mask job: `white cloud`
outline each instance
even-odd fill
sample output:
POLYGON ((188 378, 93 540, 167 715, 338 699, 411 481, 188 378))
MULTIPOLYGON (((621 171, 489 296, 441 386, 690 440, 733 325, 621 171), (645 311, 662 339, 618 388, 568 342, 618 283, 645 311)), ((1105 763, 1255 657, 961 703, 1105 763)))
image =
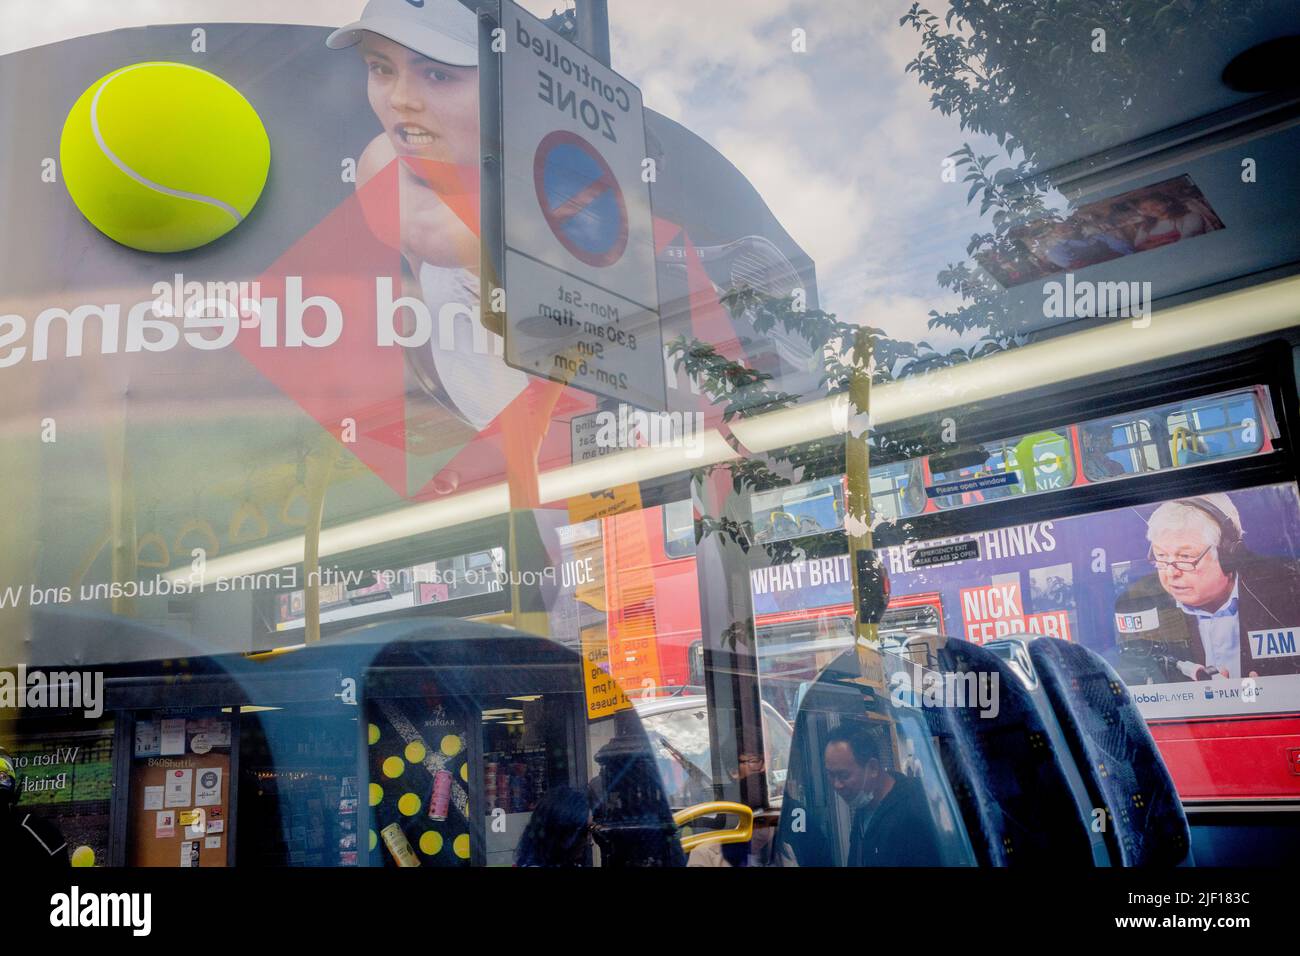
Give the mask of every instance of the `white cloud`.
POLYGON ((3 0, 0 4, 0 54, 111 30, 157 24, 238 22, 283 23, 337 26, 355 19, 365 5, 363 0, 257 0, 131 0, 3 0))
POLYGON ((642 0, 614 0, 609 4, 612 32, 611 53, 616 69, 633 78, 651 68, 675 70, 683 90, 688 90, 697 81, 702 67, 719 67, 743 77, 754 74, 775 57, 790 55, 789 28, 799 25, 791 15, 789 0, 681 0, 675 3, 646 2, 642 0))
POLYGON ((954 309, 961 304, 960 297, 937 289, 936 294, 930 297, 890 291, 866 294, 856 305, 850 314, 841 316, 844 320, 860 325, 867 325, 882 329, 893 338, 914 341, 925 340, 941 350, 960 343, 961 338, 945 330, 931 330, 927 325, 931 309, 943 313, 954 309))
POLYGON ((978 217, 964 206, 964 187, 941 182, 941 160, 964 140, 955 120, 931 109, 928 92, 904 68, 921 47, 916 32, 897 23, 908 2, 841 3, 723 0, 687 5, 611 0, 614 67, 642 85, 645 103, 678 121, 718 148, 753 184, 790 234, 816 262, 823 307, 851 318, 884 308, 892 317, 888 329, 923 338, 928 309, 954 306, 934 278, 947 263, 961 258, 966 237, 979 226, 978 217), (790 32, 795 26, 807 30, 808 54, 790 50, 790 32))
POLYGON ((713 144, 753 183, 781 223, 798 243, 813 256, 819 270, 834 270, 861 250, 863 238, 870 229, 873 211, 871 202, 854 181, 807 163, 785 134, 774 135, 771 131, 733 129, 719 130, 713 144))

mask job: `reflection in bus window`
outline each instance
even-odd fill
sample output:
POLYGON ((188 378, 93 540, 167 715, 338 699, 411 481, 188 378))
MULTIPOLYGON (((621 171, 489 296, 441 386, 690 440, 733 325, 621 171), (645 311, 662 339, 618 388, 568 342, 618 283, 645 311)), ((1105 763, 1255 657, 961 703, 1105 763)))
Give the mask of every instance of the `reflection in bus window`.
MULTIPOLYGON (((702 694, 638 702, 636 709, 650 742, 670 806, 679 809, 715 799, 712 771, 713 766, 706 700, 702 694)), ((760 755, 740 754, 742 766, 727 770, 733 780, 760 767, 766 778, 769 803, 779 806, 786 779, 791 738, 791 727, 770 704, 763 703, 763 727, 764 753, 760 755)))
POLYGON ((889 655, 872 656, 872 666, 865 670, 851 650, 829 665, 803 695, 795 725, 776 851, 786 866, 876 866, 971 865, 974 857, 958 806, 924 717, 902 699, 891 701, 884 680, 900 664, 889 655))
POLYGON ((985 445, 988 456, 982 464, 945 470, 935 470, 936 463, 932 462, 932 485, 926 489, 940 509, 954 509, 1017 495, 1023 492, 1023 478, 1016 470, 1009 442, 985 445))
POLYGON ((1083 424, 1079 428, 1085 474, 1089 480, 1095 481, 1259 453, 1265 447, 1264 417, 1253 389, 1181 402, 1083 424))
POLYGON ((439 603, 501 591, 506 562, 504 548, 498 547, 416 566, 412 571, 417 604, 439 603))
POLYGON ((689 500, 667 503, 663 508, 664 534, 664 551, 669 558, 681 558, 695 554, 695 534, 693 508, 689 500))
POLYGON ((1067 428, 1054 431, 1041 432, 1023 437, 1016 445, 1016 460, 1027 492, 1039 492, 1068 487, 1074 483, 1075 467, 1067 428))
POLYGON ((1092 481, 1159 470, 1162 466, 1160 455, 1161 442, 1153 435, 1151 423, 1140 419, 1125 418, 1085 425, 1079 428, 1085 474, 1092 481))
MULTIPOLYGON (((322 624, 370 616, 416 606, 438 604, 489 594, 502 594, 506 570, 505 548, 488 549, 376 574, 372 571, 344 570, 322 572, 319 593, 322 624)), ((305 591, 297 590, 278 595, 276 630, 281 631, 303 628, 305 616, 305 591)))
POLYGON ((1057 428, 986 444, 988 458, 980 465, 943 471, 932 471, 932 485, 928 490, 940 509, 954 509, 994 500, 1068 487, 1074 482, 1074 466, 1067 429, 1057 428))
POLYGON ((872 507, 877 516, 889 522, 914 516, 922 512, 927 502, 922 474, 922 462, 919 458, 907 461, 892 463, 872 468, 870 472, 872 507))
POLYGON ((838 616, 821 615, 791 622, 770 624, 758 628, 758 664, 761 695, 765 703, 787 720, 793 720, 802 688, 816 677, 823 668, 855 642, 851 618, 843 615, 844 608, 837 608, 838 616))
POLYGON ((777 541, 794 537, 839 529, 842 525, 844 512, 844 495, 842 478, 836 477, 754 494, 751 500, 751 515, 756 540, 763 542, 777 541))

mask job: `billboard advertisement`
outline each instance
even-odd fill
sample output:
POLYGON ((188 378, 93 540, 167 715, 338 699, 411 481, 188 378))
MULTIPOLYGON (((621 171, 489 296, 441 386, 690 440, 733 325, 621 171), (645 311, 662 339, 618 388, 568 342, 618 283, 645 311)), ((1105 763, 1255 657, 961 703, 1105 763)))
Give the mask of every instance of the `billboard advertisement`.
MULTIPOLYGON (((1011 635, 1050 636, 1079 642, 1102 654, 1130 686, 1141 711, 1148 719, 1262 714, 1294 711, 1300 696, 1300 502, 1295 485, 1283 484, 1180 499, 883 548, 895 602, 924 594, 941 610, 941 633, 981 644, 1011 635)), ((751 572, 755 615, 851 604, 847 555, 792 562, 751 572)))
POLYGON ((22 781, 18 805, 19 812, 30 811, 57 828, 67 846, 67 857, 74 866, 103 866, 109 864, 110 808, 113 792, 113 760, 115 721, 109 718, 75 723, 58 718, 27 720, 20 724, 18 734, 6 742, 22 781))
MULTIPOLYGON (((35 577, 4 580, 15 594, 67 594, 78 610, 149 613, 163 603, 138 586, 138 596, 103 598, 94 584, 176 572, 195 550, 244 570, 243 553, 302 535, 313 478, 328 470, 326 525, 500 484, 511 474, 569 466, 574 459, 568 421, 597 411, 597 396, 509 366, 501 328, 480 305, 481 42, 473 13, 447 2, 404 12, 400 22, 358 21, 340 28, 230 23, 178 24, 89 35, 0 57, 0 108, 24 134, 0 141, 0 176, 9 227, 0 237, 0 377, 8 397, 5 419, 26 444, 6 451, 32 501, 5 533, 6 552, 26 555, 35 540, 46 541, 35 577), (192 82, 229 100, 267 139, 243 199, 222 199, 228 177, 200 151, 186 171, 213 175, 211 183, 173 183, 135 125, 118 141, 109 118, 127 114, 148 125, 148 111, 127 109, 152 89, 192 82), (79 203, 77 182, 96 129, 121 165, 93 169, 148 198, 168 229, 79 203), (131 503, 138 553, 128 559, 108 545, 121 504, 131 503), (203 207, 200 228, 228 232, 192 249, 170 211, 203 207), (168 72, 150 87, 151 66, 162 62, 168 72), (233 209, 236 225, 213 225, 233 209)), ((687 334, 766 371, 787 391, 816 389, 808 347, 754 332, 749 317, 729 315, 718 295, 743 281, 782 295, 802 288, 809 308, 818 306, 812 266, 745 178, 717 151, 671 120, 645 110, 645 154, 656 162, 649 186, 654 280, 663 324, 662 343, 687 334)), ((206 596, 196 635, 204 647, 248 650, 246 598, 206 596)), ((698 394, 660 352, 642 349, 671 411, 717 421, 723 407, 698 394)), ((233 140, 217 136, 209 153, 226 156, 233 140)), ((207 143, 215 133, 196 119, 192 135, 207 143)))

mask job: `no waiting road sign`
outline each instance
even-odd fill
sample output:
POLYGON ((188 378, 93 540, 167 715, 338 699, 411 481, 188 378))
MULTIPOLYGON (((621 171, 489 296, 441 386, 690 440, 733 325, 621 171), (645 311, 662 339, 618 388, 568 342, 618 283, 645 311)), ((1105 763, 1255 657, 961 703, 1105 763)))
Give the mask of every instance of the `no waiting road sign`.
POLYGON ((491 56, 500 65, 500 187, 503 246, 493 260, 505 272, 505 360, 514 367, 645 408, 665 407, 665 369, 660 328, 649 182, 644 181, 645 135, 640 91, 627 80, 553 32, 510 0, 501 0, 502 51, 491 56))
POLYGON ((539 204, 552 232, 564 247, 584 264, 599 268, 611 266, 621 258, 627 246, 628 234, 627 208, 616 177, 597 149, 580 136, 566 130, 557 130, 545 136, 538 147, 534 163, 534 182, 539 204))

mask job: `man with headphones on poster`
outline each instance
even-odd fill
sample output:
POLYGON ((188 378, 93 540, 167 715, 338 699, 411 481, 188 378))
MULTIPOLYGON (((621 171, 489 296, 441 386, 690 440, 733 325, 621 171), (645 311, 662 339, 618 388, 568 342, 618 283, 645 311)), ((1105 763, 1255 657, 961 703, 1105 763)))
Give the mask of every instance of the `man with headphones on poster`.
POLYGON ((13 757, 0 747, 0 859, 9 865, 11 872, 20 873, 32 868, 62 869, 70 866, 66 842, 55 825, 18 806, 22 788, 19 773, 13 757))
POLYGON ((1254 554, 1245 548, 1240 513, 1225 492, 1167 501, 1156 508, 1148 522, 1149 559, 1157 571, 1133 584, 1116 603, 1121 633, 1136 639, 1158 642, 1176 655, 1176 671, 1185 680, 1235 679, 1300 673, 1300 655, 1277 652, 1266 634, 1282 630, 1299 630, 1300 574, 1291 562, 1254 554))

